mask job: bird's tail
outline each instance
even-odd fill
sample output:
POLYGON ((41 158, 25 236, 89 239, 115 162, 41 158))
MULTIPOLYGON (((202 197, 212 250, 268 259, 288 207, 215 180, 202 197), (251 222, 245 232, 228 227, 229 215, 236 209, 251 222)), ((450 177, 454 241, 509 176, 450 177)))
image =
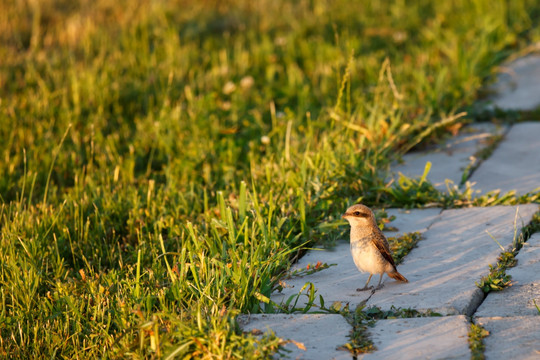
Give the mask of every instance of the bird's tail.
POLYGON ((400 274, 397 270, 393 272, 387 272, 388 276, 399 281, 405 282, 409 282, 408 281, 402 274, 400 274))

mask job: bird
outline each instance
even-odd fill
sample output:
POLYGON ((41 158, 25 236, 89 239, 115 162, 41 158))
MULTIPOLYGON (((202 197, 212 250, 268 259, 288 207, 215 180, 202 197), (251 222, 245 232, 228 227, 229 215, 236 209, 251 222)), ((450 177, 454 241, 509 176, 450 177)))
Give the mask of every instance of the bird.
POLYGON ((392 278, 402 282, 409 282, 406 278, 398 272, 389 247, 387 239, 377 225, 374 214, 367 206, 360 204, 355 204, 347 209, 341 217, 348 221, 351 227, 350 238, 351 253, 355 264, 361 272, 367 272, 370 274, 364 287, 356 290, 363 291, 373 287, 367 288, 373 274, 380 274, 379 284, 376 289, 380 289, 383 276, 385 273, 392 278))

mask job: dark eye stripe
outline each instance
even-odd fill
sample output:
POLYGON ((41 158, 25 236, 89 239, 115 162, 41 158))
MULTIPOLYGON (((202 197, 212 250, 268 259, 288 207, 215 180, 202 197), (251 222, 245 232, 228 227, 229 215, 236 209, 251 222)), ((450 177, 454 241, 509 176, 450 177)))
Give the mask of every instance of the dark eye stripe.
POLYGON ((369 215, 366 213, 362 213, 358 211, 354 211, 356 212, 353 212, 353 215, 357 217, 362 217, 367 218, 369 215))

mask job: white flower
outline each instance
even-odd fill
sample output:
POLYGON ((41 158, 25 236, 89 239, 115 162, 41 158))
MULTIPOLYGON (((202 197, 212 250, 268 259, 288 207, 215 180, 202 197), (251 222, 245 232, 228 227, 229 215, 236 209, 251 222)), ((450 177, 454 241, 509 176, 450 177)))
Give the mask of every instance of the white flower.
POLYGON ((246 90, 250 88, 254 85, 254 78, 251 76, 246 76, 242 78, 240 82, 240 85, 242 89, 246 90))
POLYGON ((224 86, 222 90, 222 91, 225 95, 229 95, 235 91, 236 90, 236 86, 233 81, 228 81, 224 86))
POLYGON ((269 137, 266 135, 265 135, 261 137, 261 143, 265 145, 271 144, 270 143, 270 137, 269 137))

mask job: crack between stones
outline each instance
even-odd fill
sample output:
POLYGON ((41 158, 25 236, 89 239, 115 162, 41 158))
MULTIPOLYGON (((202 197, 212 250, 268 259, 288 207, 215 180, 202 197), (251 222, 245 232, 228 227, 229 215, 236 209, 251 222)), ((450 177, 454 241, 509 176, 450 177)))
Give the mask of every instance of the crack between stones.
MULTIPOLYGON (((479 301, 477 305, 473 308, 470 316, 472 324, 473 322, 474 324, 473 318, 474 320, 474 315, 477 311, 478 309, 483 303, 486 299, 489 294, 490 293, 486 293, 480 289, 482 292, 483 297, 482 295, 481 301, 479 301)), ((523 247, 523 243, 524 245, 534 233, 530 233, 532 234, 529 234, 528 238, 524 240, 522 245, 520 249, 516 251, 515 255, 513 256, 517 256, 520 252, 523 247)), ((528 226, 529 226, 533 223, 533 219, 526 225, 521 227, 521 231, 528 226)), ((505 271, 509 269, 510 268, 506 268, 505 271)), ((468 316, 470 315, 464 314, 468 316)), ((510 267, 511 268, 514 266, 510 267)))

